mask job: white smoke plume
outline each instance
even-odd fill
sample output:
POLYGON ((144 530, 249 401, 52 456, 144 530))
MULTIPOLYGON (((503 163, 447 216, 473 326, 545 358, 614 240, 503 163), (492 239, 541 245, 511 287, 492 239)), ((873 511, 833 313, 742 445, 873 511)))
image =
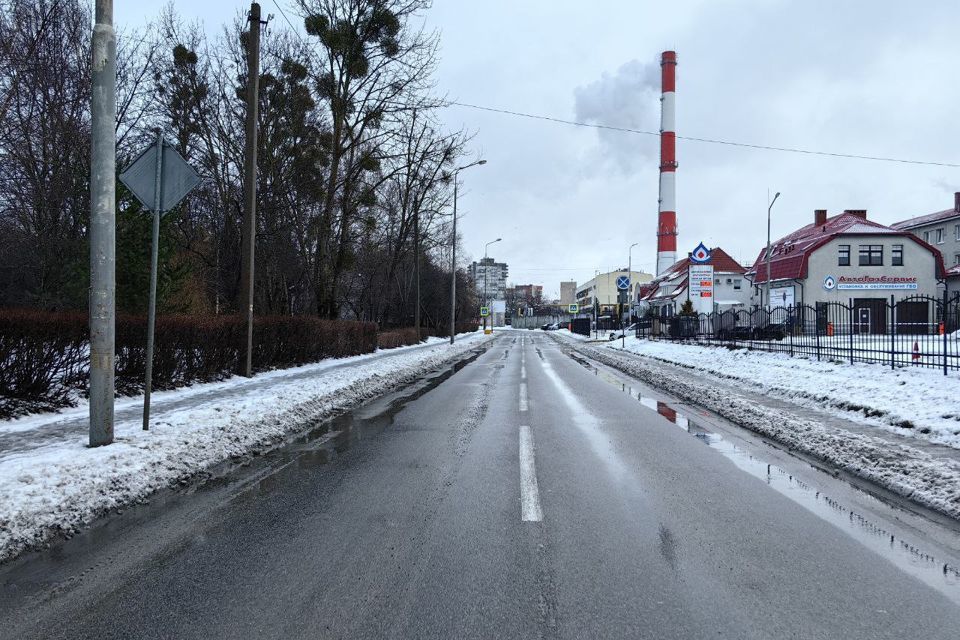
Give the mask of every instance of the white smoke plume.
MULTIPOLYGON (((622 65, 614 74, 604 72, 598 80, 574 90, 576 119, 581 122, 654 131, 659 131, 660 68, 658 62, 642 62, 638 60, 632 60, 622 65)), ((625 171, 632 169, 638 161, 648 162, 651 157, 656 158, 659 152, 658 139, 652 136, 648 138, 615 131, 601 130, 598 134, 602 150, 625 171)))

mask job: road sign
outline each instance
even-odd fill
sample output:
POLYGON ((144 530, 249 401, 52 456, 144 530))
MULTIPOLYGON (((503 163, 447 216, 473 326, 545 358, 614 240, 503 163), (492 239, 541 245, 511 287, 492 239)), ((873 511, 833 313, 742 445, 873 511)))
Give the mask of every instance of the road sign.
POLYGON ((573 314, 575 314, 579 313, 579 304, 575 303, 573 303, 568 305, 568 313, 573 314))
MULTIPOLYGON (((194 188, 200 183, 201 179, 197 173, 170 144, 161 139, 162 149, 162 165, 159 173, 161 185, 158 211, 162 214, 173 208, 194 188)), ((154 211, 156 204, 156 187, 158 176, 156 143, 144 149, 125 171, 119 176, 122 183, 137 197, 147 210, 154 211)))
POLYGON ((144 149, 124 172, 120 175, 120 179, 149 211, 153 212, 150 285, 149 295, 143 418, 143 430, 148 430, 149 423, 153 360, 160 217, 179 203, 200 181, 199 175, 162 136, 160 129, 156 129, 155 143, 144 149))
POLYGON ((483 305, 480 309, 480 316, 483 317, 487 317, 491 314, 490 313, 489 307, 483 305))
POLYGON ((630 280, 629 276, 618 276, 616 283, 617 285, 617 289, 621 291, 626 291, 630 286, 630 280))

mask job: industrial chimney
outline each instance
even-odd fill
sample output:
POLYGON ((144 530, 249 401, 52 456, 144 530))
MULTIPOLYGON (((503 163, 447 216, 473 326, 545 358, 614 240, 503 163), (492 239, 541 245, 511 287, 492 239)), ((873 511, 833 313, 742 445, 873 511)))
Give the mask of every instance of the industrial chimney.
POLYGON ((664 51, 661 58, 662 75, 661 120, 661 157, 660 168, 657 258, 657 276, 665 273, 676 261, 677 226, 676 221, 676 192, 675 175, 676 171, 675 94, 676 85, 675 76, 677 62, 676 51, 664 51))

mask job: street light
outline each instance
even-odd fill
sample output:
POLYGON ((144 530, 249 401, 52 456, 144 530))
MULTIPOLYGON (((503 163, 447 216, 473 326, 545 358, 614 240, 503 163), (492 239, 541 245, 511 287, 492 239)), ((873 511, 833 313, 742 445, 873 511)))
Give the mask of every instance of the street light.
POLYGON ((459 172, 470 167, 487 164, 486 160, 482 159, 475 162, 456 168, 452 173, 454 183, 453 210, 452 247, 451 270, 451 299, 450 322, 450 343, 453 344, 455 340, 456 291, 456 250, 457 236, 456 232, 458 188, 457 181, 459 172))
POLYGON ((770 245, 771 215, 771 211, 773 206, 781 192, 777 192, 768 207, 767 243, 765 255, 766 261, 766 274, 765 291, 768 310, 770 307, 770 289, 771 267, 770 245))
MULTIPOLYGON (((484 329, 486 333, 487 321, 486 319, 490 314, 487 296, 487 287, 489 264, 486 263, 488 255, 488 247, 492 244, 499 242, 503 239, 502 238, 498 238, 487 243, 486 242, 484 256, 484 306, 488 308, 488 316, 484 316, 484 329)), ((491 323, 491 329, 492 327, 492 321, 491 323)))

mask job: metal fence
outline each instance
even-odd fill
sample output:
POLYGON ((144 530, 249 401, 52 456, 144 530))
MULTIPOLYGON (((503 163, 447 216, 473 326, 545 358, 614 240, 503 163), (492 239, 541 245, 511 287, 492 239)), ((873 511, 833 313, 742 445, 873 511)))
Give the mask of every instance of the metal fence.
POLYGON ((945 295, 941 298, 929 296, 913 296, 899 299, 850 299, 848 304, 837 302, 746 310, 732 310, 707 314, 644 318, 637 325, 637 337, 695 341, 700 343, 769 351, 839 362, 864 362, 888 364, 892 368, 910 366, 939 368, 946 375, 948 371, 960 369, 960 296, 949 298, 945 295))

